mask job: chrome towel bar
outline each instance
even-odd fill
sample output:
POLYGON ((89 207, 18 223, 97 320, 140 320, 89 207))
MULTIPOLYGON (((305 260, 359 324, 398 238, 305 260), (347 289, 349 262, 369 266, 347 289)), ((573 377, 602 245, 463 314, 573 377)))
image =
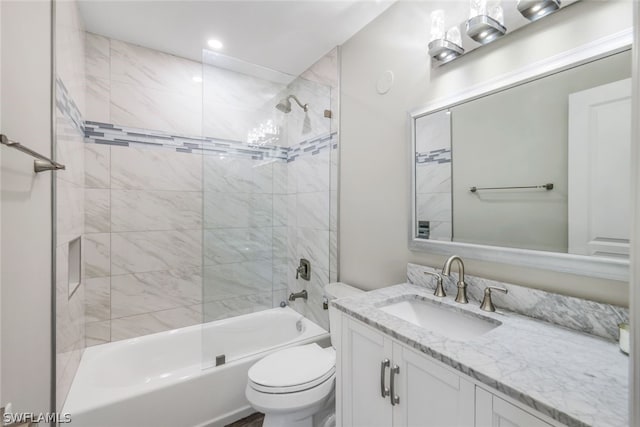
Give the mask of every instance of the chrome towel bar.
POLYGON ((26 147, 20 143, 9 139, 5 134, 0 134, 0 143, 5 145, 16 149, 31 156, 36 158, 37 160, 34 161, 34 171, 37 173, 45 171, 54 170, 62 170, 66 169, 64 165, 54 161, 26 147))
POLYGON ((472 187, 468 190, 473 193, 474 193, 480 190, 492 190, 515 189, 542 189, 551 190, 555 187, 553 183, 546 183, 548 184, 529 186, 521 186, 499 187, 472 187))

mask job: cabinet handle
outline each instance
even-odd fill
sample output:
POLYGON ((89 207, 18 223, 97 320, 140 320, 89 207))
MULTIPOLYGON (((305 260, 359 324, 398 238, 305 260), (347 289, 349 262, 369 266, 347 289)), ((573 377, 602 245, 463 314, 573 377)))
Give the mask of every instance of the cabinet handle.
POLYGON ((385 372, 386 368, 390 366, 390 361, 389 359, 385 359, 381 362, 380 377, 380 386, 381 396, 383 399, 387 396, 389 396, 389 389, 386 387, 385 382, 385 372))
POLYGON ((391 396, 390 401, 391 401, 391 405, 394 406, 400 403, 400 399, 399 396, 395 394, 395 375, 400 373, 400 367, 397 365, 395 365, 391 368, 390 373, 390 392, 391 396))

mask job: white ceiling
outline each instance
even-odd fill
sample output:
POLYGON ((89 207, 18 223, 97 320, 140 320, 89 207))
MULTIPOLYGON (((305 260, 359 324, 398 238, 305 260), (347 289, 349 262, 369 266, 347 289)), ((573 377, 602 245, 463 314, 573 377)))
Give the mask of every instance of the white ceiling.
POLYGON ((215 38, 225 43, 221 53, 254 64, 291 74, 298 75, 335 46, 343 43, 390 6, 396 0, 290 0, 286 1, 264 0, 260 1, 246 0, 223 1, 213 0, 126 1, 118 0, 80 0, 80 10, 87 31, 195 60, 202 61, 202 51, 208 39, 215 38))

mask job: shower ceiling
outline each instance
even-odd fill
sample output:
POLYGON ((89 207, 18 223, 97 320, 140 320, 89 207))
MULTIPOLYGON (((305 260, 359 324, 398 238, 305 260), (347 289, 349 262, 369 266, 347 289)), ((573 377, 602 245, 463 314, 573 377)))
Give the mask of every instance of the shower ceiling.
POLYGON ((322 0, 254 1, 237 0, 231 1, 194 1, 190 0, 162 1, 152 1, 80 0, 80 10, 87 31, 199 61, 202 59, 202 50, 209 39, 216 38, 225 43, 221 53, 255 64, 291 74, 298 75, 335 46, 341 44, 387 9, 396 0, 322 0))

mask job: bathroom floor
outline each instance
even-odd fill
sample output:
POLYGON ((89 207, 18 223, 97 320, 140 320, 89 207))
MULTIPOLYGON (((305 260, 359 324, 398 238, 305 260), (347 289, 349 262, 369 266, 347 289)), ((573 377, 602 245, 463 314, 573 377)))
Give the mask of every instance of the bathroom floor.
POLYGON ((262 427, 264 418, 264 414, 260 413, 254 413, 240 420, 226 426, 224 427, 262 427))

